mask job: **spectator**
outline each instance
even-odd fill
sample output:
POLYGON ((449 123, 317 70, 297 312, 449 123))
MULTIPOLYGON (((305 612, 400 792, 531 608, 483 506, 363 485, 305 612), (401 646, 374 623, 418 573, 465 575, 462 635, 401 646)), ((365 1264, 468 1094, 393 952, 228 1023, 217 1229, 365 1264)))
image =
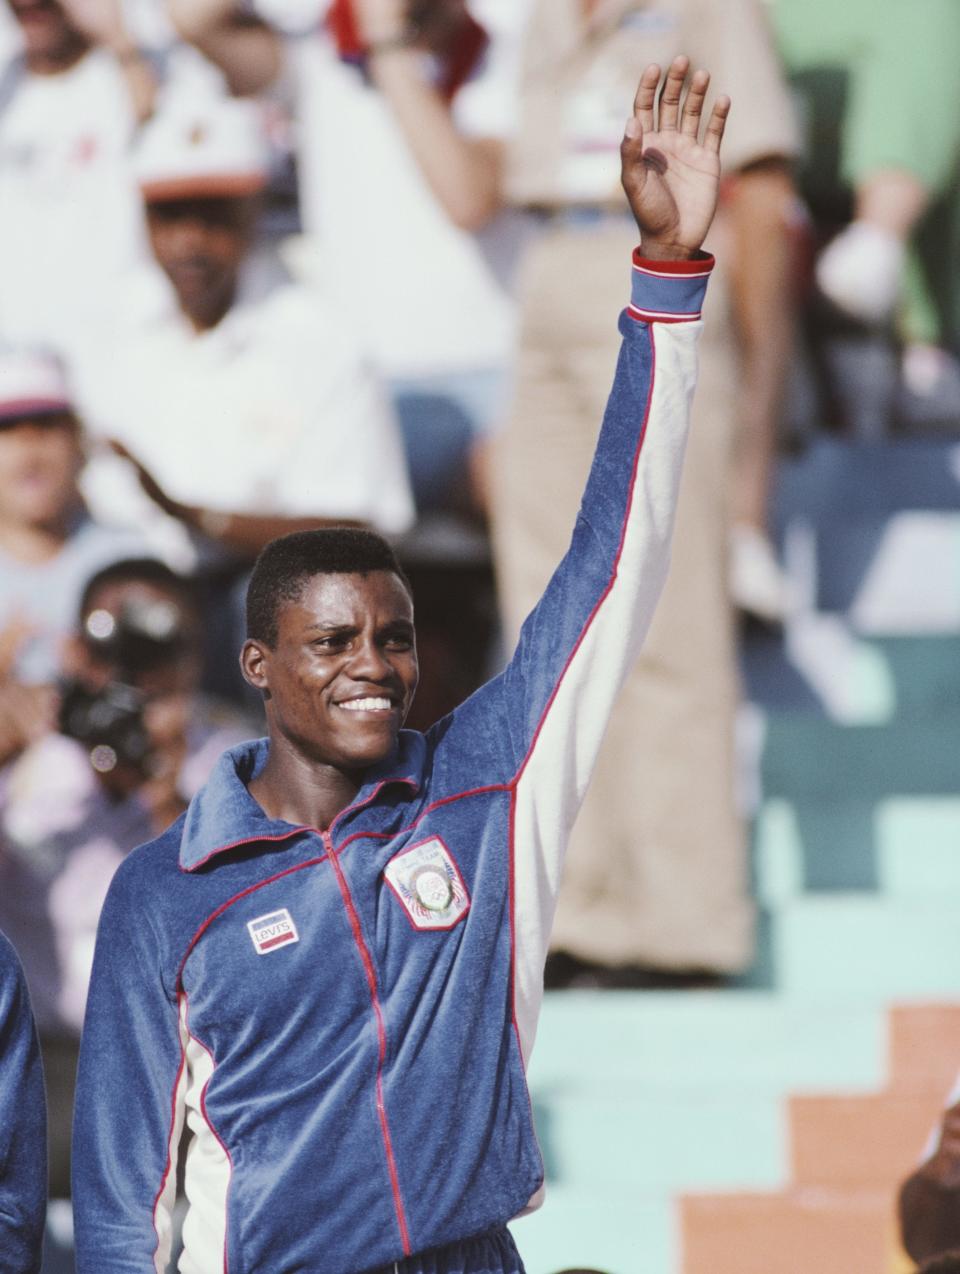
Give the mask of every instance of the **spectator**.
POLYGON ((899 1211, 902 1241, 906 1250, 913 1259, 920 1263, 948 1253, 948 1249, 960 1248, 960 1081, 950 1095, 939 1127, 933 1134, 923 1162, 904 1182, 899 1192, 899 1211))
MULTIPOLYGON (((267 179, 267 154, 254 104, 209 97, 159 113, 144 130, 135 162, 157 268, 142 272, 119 306, 113 340, 91 342, 78 357, 80 391, 91 427, 117 441, 117 450, 132 463, 159 519, 187 529, 204 565, 241 571, 263 544, 278 534, 346 520, 369 522, 388 532, 406 528, 413 512, 398 437, 374 379, 363 364, 346 319, 332 301, 290 281, 276 257, 252 252, 259 205, 257 198, 267 179)), ((90 475, 90 489, 100 503, 138 516, 136 494, 110 486, 116 476, 103 464, 90 475)))
POLYGON ((853 196, 853 218, 821 253, 816 276, 822 292, 843 311, 867 323, 889 321, 900 295, 906 243, 933 196, 944 190, 953 176, 960 130, 960 91, 952 68, 960 39, 960 15, 951 0, 923 0, 922 5, 892 0, 881 22, 875 22, 875 8, 866 0, 854 0, 839 6, 826 0, 779 0, 773 7, 779 41, 789 68, 802 91, 820 85, 820 94, 809 102, 810 119, 818 126, 805 162, 807 179, 820 212, 831 195, 834 212, 840 182, 853 196), (905 65, 914 68, 908 79, 909 91, 893 111, 888 90, 891 73, 901 73, 905 65))
POLYGON ((61 365, 50 355, 39 351, 0 349, 0 764, 50 724, 52 707, 50 687, 60 673, 60 644, 72 629, 83 584, 93 571, 116 557, 126 556, 142 543, 136 535, 99 525, 90 518, 78 490, 77 477, 82 461, 81 434, 61 365))
POLYGON ((108 565, 87 583, 67 661, 73 676, 61 695, 60 725, 34 741, 0 773, 0 924, 16 946, 26 969, 43 1045, 51 1099, 52 1193, 69 1195, 69 1130, 74 1069, 99 912, 112 874, 128 852, 174 820, 204 781, 221 751, 249 735, 248 724, 197 695, 199 618, 186 583, 157 560, 133 559, 108 565))
POLYGON ((949 250, 946 197, 955 198, 956 159, 960 134, 960 89, 953 69, 960 38, 960 9, 950 0, 890 0, 879 23, 869 0, 836 5, 827 0, 778 0, 772 7, 780 49, 803 107, 806 138, 800 169, 801 188, 812 213, 816 244, 823 245, 813 271, 818 289, 811 311, 811 343, 840 422, 864 441, 877 439, 899 422, 955 423, 960 379, 955 361, 938 345, 955 342, 952 271, 943 264, 949 250), (903 101, 890 111, 889 76, 905 67, 910 69, 903 101))
POLYGON ((143 257, 145 248, 136 192, 129 170, 129 151, 136 125, 152 109, 153 71, 132 42, 123 23, 118 0, 97 5, 71 0, 5 0, 19 28, 22 44, 0 68, 0 228, 0 333, 5 339, 62 347, 100 311, 114 281, 143 257))
POLYGON ((0 934, 0 1155, 0 1246, 5 1274, 35 1274, 39 1270, 46 1203, 46 1153, 45 1098, 39 1051, 25 981, 15 953, 6 938, 0 934))
POLYGON ((497 216, 504 144, 513 124, 516 56, 527 9, 527 0, 486 0, 473 6, 486 26, 479 25, 463 0, 334 0, 260 0, 251 7, 263 22, 251 27, 248 7, 225 0, 170 0, 179 29, 220 65, 236 92, 258 92, 278 76, 288 50, 299 101, 301 204, 319 278, 332 277, 362 319, 369 348, 392 387, 403 430, 419 507, 483 505, 482 438, 498 420, 514 335, 510 282, 519 243, 520 222, 508 213, 497 216), (366 307, 365 297, 376 295, 376 307, 366 307), (385 216, 384 191, 389 190, 389 215, 385 216))
MULTIPOLYGON (((790 332, 787 217, 794 198, 789 165, 795 141, 790 107, 761 6, 751 0, 715 4, 689 0, 655 12, 635 0, 586 7, 577 0, 540 0, 530 24, 521 89, 523 112, 509 180, 510 197, 539 217, 543 230, 523 269, 522 326, 514 410, 497 452, 493 490, 493 539, 508 634, 514 637, 570 532, 615 349, 603 320, 618 291, 619 264, 633 234, 616 186, 621 104, 635 68, 687 49, 737 91, 725 147, 725 195, 709 245, 720 261, 720 285, 709 300, 690 452, 683 480, 670 576, 639 663, 620 696, 587 798, 574 832, 555 926, 548 978, 556 985, 579 977, 637 984, 707 979, 742 969, 750 959, 752 912, 747 889, 745 837, 734 794, 734 722, 738 699, 734 624, 728 589, 730 521, 748 546, 763 542, 766 485, 790 332), (746 435, 755 455, 752 510, 729 490, 736 434, 746 435), (575 304, 552 283, 559 278, 578 280, 575 304)), ((751 609, 773 612, 783 606, 772 549, 760 547, 751 609)))

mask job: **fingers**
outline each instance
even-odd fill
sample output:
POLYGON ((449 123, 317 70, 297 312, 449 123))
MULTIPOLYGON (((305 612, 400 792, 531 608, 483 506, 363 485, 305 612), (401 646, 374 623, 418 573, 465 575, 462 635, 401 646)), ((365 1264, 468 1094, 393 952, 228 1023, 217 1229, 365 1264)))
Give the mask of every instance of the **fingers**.
POLYGON ((641 77, 634 103, 634 119, 638 120, 643 132, 652 132, 654 128, 654 110, 661 69, 659 65, 655 63, 647 66, 641 77))
MULTIPOLYGON (((670 63, 659 94, 659 118, 654 118, 661 68, 656 64, 648 65, 641 76, 634 102, 633 114, 627 122, 625 137, 635 142, 653 131, 678 131, 696 141, 701 129, 703 109, 710 84, 710 73, 702 69, 695 71, 684 100, 683 91, 690 64, 686 56, 680 55, 670 63)), ((715 101, 702 143, 709 151, 719 152, 731 99, 724 94, 715 101)))
POLYGON ((683 87, 689 67, 689 59, 684 54, 673 59, 668 69, 660 95, 659 119, 658 130, 662 132, 676 130, 679 117, 680 104, 683 87))
POLYGON ((696 140, 698 138, 704 101, 710 81, 710 74, 704 70, 697 70, 693 77, 684 102, 680 125, 680 131, 696 140))
POLYGON ((715 153, 719 152, 726 122, 731 104, 730 98, 724 95, 717 99, 712 110, 703 142, 705 148, 715 153))

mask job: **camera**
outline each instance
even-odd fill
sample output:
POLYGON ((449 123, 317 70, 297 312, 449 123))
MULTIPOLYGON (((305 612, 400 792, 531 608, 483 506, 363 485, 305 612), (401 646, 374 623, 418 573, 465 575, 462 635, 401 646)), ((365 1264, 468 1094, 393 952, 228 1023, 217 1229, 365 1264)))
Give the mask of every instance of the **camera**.
POLYGON ((171 601, 129 599, 116 615, 104 609, 93 609, 83 622, 82 639, 89 654, 98 662, 111 668, 111 681, 96 690, 80 679, 72 679, 62 684, 59 731, 90 748, 91 765, 104 774, 123 762, 146 772, 152 745, 144 720, 145 696, 136 684, 141 675, 176 661, 186 647, 184 616, 177 605, 171 601))

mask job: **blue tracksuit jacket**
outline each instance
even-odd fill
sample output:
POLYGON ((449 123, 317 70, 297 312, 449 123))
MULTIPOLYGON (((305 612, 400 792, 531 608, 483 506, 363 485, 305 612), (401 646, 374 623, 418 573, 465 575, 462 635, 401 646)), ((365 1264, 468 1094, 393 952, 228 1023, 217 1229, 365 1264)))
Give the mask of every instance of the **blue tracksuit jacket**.
POLYGON ((131 854, 117 873, 102 916, 82 1048, 74 1143, 78 1274, 141 1274, 164 1269, 183 1120, 195 1134, 186 1166, 185 1274, 351 1274, 498 1226, 536 1202, 544 1178, 524 1076, 542 996, 542 973, 566 836, 582 797, 612 703, 648 627, 665 576, 694 376, 699 310, 712 260, 665 265, 635 261, 633 302, 622 317, 623 350, 571 548, 526 624, 507 669, 424 735, 404 730, 390 762, 369 773, 354 803, 324 831, 268 820, 245 786, 266 759, 266 740, 232 749, 183 817, 161 837, 131 854))
POLYGON ((5 937, 0 934, 0 1268, 6 1274, 35 1274, 40 1270, 47 1187, 46 1104, 39 1049, 23 971, 13 948, 5 937))

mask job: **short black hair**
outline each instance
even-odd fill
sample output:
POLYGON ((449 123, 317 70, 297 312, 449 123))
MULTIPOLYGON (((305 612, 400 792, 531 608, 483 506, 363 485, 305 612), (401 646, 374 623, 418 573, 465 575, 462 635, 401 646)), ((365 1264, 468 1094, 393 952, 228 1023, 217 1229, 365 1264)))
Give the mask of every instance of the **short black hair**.
POLYGON ((197 611, 198 601, 192 581, 176 572, 159 559, 148 557, 118 559, 104 566, 88 578, 81 596, 78 618, 81 623, 90 608, 92 599, 101 587, 117 583, 144 582, 166 589, 175 595, 186 608, 192 611, 197 611))
POLYGON ((278 636, 277 616, 281 605, 298 599, 307 580, 318 575, 386 571, 395 574, 412 598, 412 587, 390 544, 376 532, 356 528, 335 527, 288 534, 267 544, 256 560, 248 587, 246 605, 247 637, 262 642, 271 649, 275 647, 278 636))

